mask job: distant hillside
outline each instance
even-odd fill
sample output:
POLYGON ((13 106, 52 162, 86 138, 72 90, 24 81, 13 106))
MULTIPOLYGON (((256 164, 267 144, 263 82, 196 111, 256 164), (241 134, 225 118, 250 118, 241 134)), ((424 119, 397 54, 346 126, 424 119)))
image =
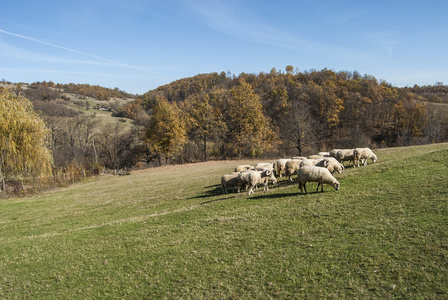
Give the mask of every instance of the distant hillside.
POLYGON ((99 113, 104 115, 106 111, 108 115, 118 112, 118 109, 124 105, 131 102, 136 99, 136 96, 117 89, 111 89, 98 86, 93 86, 86 84, 56 84, 52 82, 47 82, 37 82, 29 84, 23 83, 0 83, 0 87, 6 87, 18 93, 23 93, 34 105, 35 109, 41 111, 44 115, 57 116, 73 116, 80 113, 89 111, 99 113))
POLYGON ((89 114, 97 117, 92 123, 113 124, 120 120, 134 130, 132 137, 129 132, 118 135, 110 128, 101 130, 95 140, 104 138, 104 149, 112 144, 103 137, 107 136, 121 139, 120 149, 110 149, 103 153, 111 161, 103 163, 109 168, 129 167, 142 160, 149 165, 155 161, 169 163, 197 162, 210 159, 267 157, 286 157, 308 155, 336 148, 370 147, 377 148, 444 142, 448 140, 448 87, 440 83, 433 86, 399 88, 368 74, 362 75, 357 72, 345 71, 336 72, 328 69, 294 72, 293 66, 288 66, 284 71, 273 69, 268 73, 251 74, 209 73, 181 79, 147 92, 142 95, 132 95, 118 89, 110 89, 83 84, 56 84, 52 82, 13 85, 15 90, 22 93, 32 101, 36 109, 48 117, 49 126, 60 140, 55 139, 65 151, 61 159, 54 159, 59 164, 91 165, 95 160, 92 135, 86 135, 84 145, 76 145, 81 150, 68 155, 71 150, 65 140, 71 126, 87 121, 89 114), (65 127, 67 132, 59 132, 57 117, 74 117, 69 120, 77 123, 65 127), (112 161, 111 155, 122 155, 119 160, 112 161), (84 120, 77 120, 79 115, 83 115, 84 120))
MULTIPOLYGON (((270 73, 249 74, 243 73, 237 76, 223 72, 219 73, 201 74, 188 78, 184 78, 145 93, 138 98, 145 110, 149 111, 161 99, 165 99, 182 107, 181 103, 205 99, 222 114, 226 115, 226 104, 242 81, 249 83, 253 93, 257 95, 262 105, 264 114, 279 134, 280 143, 278 150, 285 155, 297 154, 297 150, 307 153, 321 149, 336 147, 353 147, 360 145, 375 147, 398 146, 447 141, 448 135, 448 87, 440 83, 433 86, 402 88, 395 87, 385 81, 379 81, 373 76, 347 71, 336 72, 327 69, 301 72, 292 72, 293 68, 289 67, 285 73, 272 68, 270 73)), ((225 122, 232 122, 231 117, 225 122)))

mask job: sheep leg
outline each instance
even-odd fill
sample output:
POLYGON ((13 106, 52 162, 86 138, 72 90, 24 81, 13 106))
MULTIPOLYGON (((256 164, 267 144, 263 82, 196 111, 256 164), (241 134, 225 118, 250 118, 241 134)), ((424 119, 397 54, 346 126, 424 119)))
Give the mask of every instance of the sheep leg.
POLYGON ((305 192, 305 194, 308 194, 306 188, 306 181, 303 185, 305 192))
POLYGON ((250 186, 249 192, 248 195, 251 196, 249 195, 254 194, 253 186, 250 186))

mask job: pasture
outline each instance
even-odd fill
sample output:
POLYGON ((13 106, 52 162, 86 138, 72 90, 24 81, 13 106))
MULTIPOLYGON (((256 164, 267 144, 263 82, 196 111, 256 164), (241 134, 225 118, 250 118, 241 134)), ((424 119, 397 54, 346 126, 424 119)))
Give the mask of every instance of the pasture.
POLYGON ((223 161, 164 167, 132 172, 129 176, 102 176, 97 179, 25 198, 0 199, 0 237, 1 251, 0 272, 0 299, 40 299, 44 298, 87 299, 242 299, 347 298, 364 299, 417 298, 448 299, 448 143, 429 145, 375 150, 379 162, 360 168, 347 168, 344 173, 335 175, 341 185, 339 192, 325 184, 323 193, 315 193, 316 183, 307 184, 309 195, 300 195, 297 183, 287 184, 287 178, 281 178, 278 185, 265 193, 260 189, 248 198, 247 193, 223 195, 219 185, 221 176, 232 171, 235 165, 254 161, 223 161))

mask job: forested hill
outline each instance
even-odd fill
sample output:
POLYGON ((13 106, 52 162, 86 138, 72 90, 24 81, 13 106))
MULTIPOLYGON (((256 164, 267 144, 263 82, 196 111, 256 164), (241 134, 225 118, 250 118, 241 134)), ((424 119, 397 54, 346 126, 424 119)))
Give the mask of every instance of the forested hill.
POLYGON ((161 102, 166 102, 179 113, 186 125, 188 145, 192 147, 207 147, 206 142, 212 142, 214 147, 211 152, 219 156, 251 156, 272 151, 278 155, 309 153, 332 148, 364 146, 376 147, 397 146, 446 141, 448 136, 448 87, 440 83, 433 86, 398 88, 384 81, 380 81, 370 75, 361 76, 358 72, 336 72, 327 69, 307 72, 293 72, 293 67, 288 66, 285 72, 272 69, 270 73, 232 75, 225 72, 205 74, 179 80, 150 91, 139 97, 137 101, 123 109, 122 114, 138 120, 142 110, 151 115, 154 108, 161 102), (426 105, 431 102, 441 105, 426 105))
POLYGON ((448 87, 439 82, 432 86, 395 87, 370 75, 362 75, 357 72, 336 72, 326 69, 318 71, 297 72, 289 65, 285 71, 272 70, 268 73, 234 75, 226 72, 203 74, 178 80, 150 91, 140 96, 132 95, 118 89, 108 89, 97 86, 78 84, 61 85, 50 82, 19 84, 0 83, 31 100, 35 109, 41 113, 51 133, 51 149, 55 166, 62 167, 73 165, 87 168, 99 164, 108 168, 130 167, 145 160, 148 165, 152 164, 193 162, 213 159, 304 156, 336 148, 370 147, 375 148, 442 142, 448 141, 448 87))

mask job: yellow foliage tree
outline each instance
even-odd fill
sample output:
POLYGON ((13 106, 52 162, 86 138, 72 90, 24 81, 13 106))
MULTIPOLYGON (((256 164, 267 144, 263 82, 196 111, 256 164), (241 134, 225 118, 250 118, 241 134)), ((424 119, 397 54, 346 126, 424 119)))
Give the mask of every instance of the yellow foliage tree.
POLYGON ((52 157, 51 153, 46 146, 46 141, 50 132, 46 127, 43 120, 34 112, 31 101, 20 95, 18 96, 6 89, 0 89, 0 181, 4 184, 8 179, 30 175, 38 175, 44 173, 49 174, 52 169, 52 157))
POLYGON ((149 145, 150 149, 155 152, 164 156, 167 161, 170 156, 173 156, 181 151, 184 145, 187 141, 186 134, 185 125, 180 116, 181 115, 179 110, 175 104, 171 104, 164 98, 158 100, 157 104, 154 106, 150 122, 150 124, 146 130, 145 135, 146 141, 149 145))
POLYGON ((251 85, 242 79, 237 87, 232 89, 228 102, 227 112, 228 140, 229 145, 238 156, 247 155, 254 157, 258 157, 273 146, 277 139, 277 135, 268 122, 267 118, 263 114, 262 104, 259 97, 254 91, 251 85))

